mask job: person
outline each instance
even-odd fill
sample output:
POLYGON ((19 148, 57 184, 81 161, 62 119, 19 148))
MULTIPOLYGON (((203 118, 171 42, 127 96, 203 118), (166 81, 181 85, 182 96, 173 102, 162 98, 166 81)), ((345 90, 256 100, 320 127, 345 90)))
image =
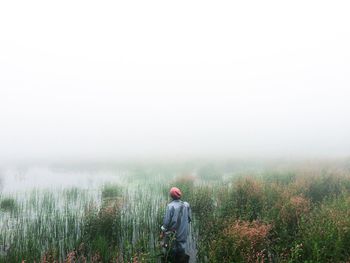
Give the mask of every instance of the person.
POLYGON ((167 206, 163 221, 163 225, 161 226, 162 234, 163 238, 168 240, 164 242, 166 248, 166 252, 167 256, 165 261, 177 263, 183 263, 189 262, 189 257, 185 252, 187 243, 187 239, 189 232, 189 228, 191 220, 191 211, 189 203, 181 201, 182 194, 180 189, 176 187, 172 187, 169 193, 172 200, 167 206), (175 238, 171 238, 172 235, 175 238))

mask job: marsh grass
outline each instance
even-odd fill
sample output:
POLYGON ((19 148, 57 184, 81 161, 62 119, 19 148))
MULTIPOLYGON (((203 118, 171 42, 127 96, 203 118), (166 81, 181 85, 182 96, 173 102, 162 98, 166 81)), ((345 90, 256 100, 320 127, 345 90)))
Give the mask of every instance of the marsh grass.
POLYGON ((230 222, 226 222, 225 227, 220 234, 221 234, 222 238, 213 241, 213 248, 210 253, 216 253, 209 256, 216 260, 212 262, 264 262, 268 260, 268 254, 269 240, 268 236, 272 226, 268 224, 257 221, 247 221, 237 220, 230 222))
POLYGON ((4 212, 11 212, 15 211, 15 210, 17 207, 15 199, 14 199, 10 197, 7 197, 0 200, 0 210, 4 212))
POLYGON ((192 256, 200 262, 346 262, 350 257, 348 250, 350 246, 350 174, 348 170, 301 169, 271 171, 228 177, 223 171, 216 181, 211 177, 220 172, 219 167, 209 168, 207 179, 202 169, 203 176, 181 171, 177 172, 162 167, 161 171, 166 172, 163 177, 158 170, 147 168, 144 172, 140 167, 129 173, 129 178, 118 184, 106 184, 98 188, 83 189, 78 187, 67 188, 39 189, 0 197, 0 262, 9 262, 96 262, 158 262, 160 250, 159 241, 159 232, 166 205, 170 200, 168 193, 169 188, 174 185, 182 189, 184 200, 189 202, 192 208, 193 217, 190 241, 195 250, 192 256))

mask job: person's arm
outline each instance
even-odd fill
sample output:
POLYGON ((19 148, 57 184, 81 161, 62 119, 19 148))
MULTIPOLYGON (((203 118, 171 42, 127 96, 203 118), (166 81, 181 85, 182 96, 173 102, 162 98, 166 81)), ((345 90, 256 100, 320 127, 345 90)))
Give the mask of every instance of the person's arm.
POLYGON ((171 222, 174 212, 174 208, 172 207, 170 208, 169 204, 166 209, 165 216, 164 214, 163 224, 161 228, 162 231, 164 232, 168 230, 169 230, 169 226, 171 222))
POLYGON ((192 214, 190 206, 188 204, 188 222, 190 223, 192 220, 192 214))

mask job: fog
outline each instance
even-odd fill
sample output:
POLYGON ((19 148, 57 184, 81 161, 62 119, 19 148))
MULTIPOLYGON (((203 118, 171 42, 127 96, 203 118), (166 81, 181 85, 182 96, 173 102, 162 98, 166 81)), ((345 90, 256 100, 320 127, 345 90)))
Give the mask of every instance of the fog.
POLYGON ((224 1, 217 2, 201 1, 106 1, 102 2, 84 1, 3 1, 0 5, 0 160, 59 159, 189 158, 198 157, 346 157, 350 155, 350 28, 349 3, 345 1, 246 1, 242 2, 224 1))

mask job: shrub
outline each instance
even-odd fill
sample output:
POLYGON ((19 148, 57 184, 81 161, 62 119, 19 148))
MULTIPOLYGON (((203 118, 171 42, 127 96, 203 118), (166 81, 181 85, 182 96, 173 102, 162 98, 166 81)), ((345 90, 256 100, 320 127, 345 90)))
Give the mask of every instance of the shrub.
POLYGON ((349 250, 350 244, 350 199, 343 197, 341 197, 330 201, 327 201, 321 205, 319 209, 315 209, 310 216, 304 219, 301 225, 301 242, 303 245, 303 260, 311 260, 317 262, 337 262, 349 260, 350 254, 349 250))
POLYGON ((16 208, 16 203, 15 199, 11 198, 5 198, 0 201, 0 209, 7 212, 11 212, 15 210, 16 208))
POLYGON ((272 225, 257 221, 249 222, 240 220, 236 220, 228 224, 223 230, 219 239, 213 241, 212 248, 210 252, 210 258, 215 262, 263 262, 268 258, 269 244, 269 233, 272 227, 272 225))
POLYGON ((121 195, 121 187, 118 185, 111 184, 107 184, 103 187, 101 195, 102 199, 102 200, 115 199, 119 198, 121 195))
POLYGON ((218 229, 217 225, 217 219, 215 214, 216 208, 213 197, 213 189, 208 187, 195 187, 193 196, 192 200, 190 204, 192 208, 193 217, 195 217, 195 227, 198 232, 198 237, 197 244, 198 250, 197 257, 202 263, 207 255, 207 252, 211 241, 216 237, 218 229))
POLYGON ((116 252, 118 247, 120 234, 121 215, 120 210, 120 203, 117 201, 113 202, 109 200, 109 202, 103 202, 101 209, 92 208, 88 211, 84 219, 82 241, 87 247, 87 252, 90 256, 93 262, 93 258, 100 258, 104 262, 108 262, 116 256, 116 252))
POLYGON ((262 210, 264 201, 263 188, 262 182, 250 177, 241 178, 236 181, 233 186, 224 197, 227 200, 221 200, 222 205, 222 215, 225 217, 232 217, 238 219, 238 218, 250 221, 255 220, 261 217, 262 210))
POLYGON ((207 181, 220 180, 222 177, 222 175, 220 171, 215 167, 216 166, 212 164, 210 165, 206 165, 199 168, 198 175, 201 179, 207 181))
POLYGON ((310 209, 311 209, 311 205, 309 200, 301 196, 291 196, 288 201, 283 204, 280 210, 280 218, 284 224, 290 228, 296 229, 300 224, 300 222, 303 216, 309 213, 310 209))
POLYGON ((345 187, 349 185, 349 177, 341 174, 330 173, 322 172, 322 174, 318 174, 308 173, 304 175, 299 175, 296 180, 291 186, 290 189, 296 194, 300 194, 304 196, 316 204, 321 203, 325 198, 336 197, 340 195, 343 191, 345 187))

